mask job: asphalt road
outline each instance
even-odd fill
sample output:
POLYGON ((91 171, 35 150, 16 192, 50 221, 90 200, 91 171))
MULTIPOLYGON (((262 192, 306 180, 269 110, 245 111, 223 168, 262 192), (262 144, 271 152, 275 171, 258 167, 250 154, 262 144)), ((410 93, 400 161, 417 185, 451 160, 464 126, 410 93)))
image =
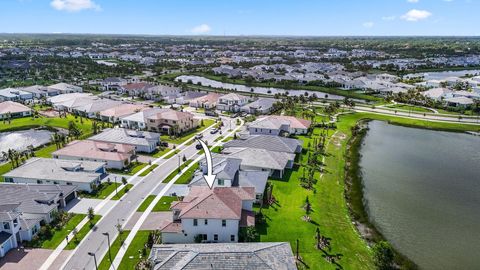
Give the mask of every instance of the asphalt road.
MULTIPOLYGON (((108 248, 107 237, 102 234, 108 232, 110 236, 110 240, 112 243, 117 236, 118 232, 115 226, 119 223, 123 226, 133 214, 145 198, 152 193, 157 185, 174 170, 178 168, 179 159, 175 156, 167 160, 158 161, 159 167, 136 184, 96 225, 96 229, 89 234, 87 238, 82 241, 74 253, 64 265, 63 269, 70 270, 76 270, 85 269, 90 270, 95 268, 93 257, 87 254, 90 252, 97 254, 97 261, 100 263, 102 255, 108 256, 108 248)), ((195 158, 198 151, 195 147, 196 143, 184 146, 179 154, 181 158, 184 155, 189 159, 195 158)), ((204 133, 204 139, 211 143, 221 134, 218 133, 213 135, 208 130, 204 133)), ((226 134, 230 126, 229 122, 224 121, 225 125, 224 129, 221 133, 226 134)), ((235 121, 232 121, 232 128, 235 128, 235 121)))

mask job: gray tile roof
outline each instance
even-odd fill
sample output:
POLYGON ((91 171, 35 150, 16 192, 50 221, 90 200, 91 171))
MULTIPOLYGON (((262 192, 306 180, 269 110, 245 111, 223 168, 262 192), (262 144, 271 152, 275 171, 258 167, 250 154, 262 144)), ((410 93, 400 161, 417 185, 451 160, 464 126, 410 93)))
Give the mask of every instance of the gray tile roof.
POLYGON ((291 249, 289 244, 284 242, 274 243, 232 243, 210 244, 186 244, 164 245, 155 245, 152 249, 150 256, 150 260, 154 263, 154 270, 169 269, 175 270, 184 269, 225 269, 236 269, 240 270, 247 269, 254 270, 261 269, 290 270, 297 269, 295 263, 291 249))
POLYGON ((289 161, 293 161, 295 158, 295 154, 288 153, 284 152, 279 152, 271 151, 263 149, 251 148, 237 148, 231 147, 224 150, 225 155, 222 156, 240 159, 242 160, 241 165, 244 166, 262 168, 276 170, 284 170, 287 165, 289 161))
POLYGON ((12 234, 2 231, 0 233, 0 244, 2 244, 8 240, 12 235, 12 234))
POLYGON ((277 136, 263 135, 252 135, 244 140, 233 140, 228 142, 224 144, 224 148, 236 147, 247 148, 252 148, 263 149, 271 151, 283 152, 292 153, 296 153, 298 148, 302 146, 302 142, 298 140, 294 139, 277 136))
POLYGON ((255 193, 263 193, 265 189, 267 181, 269 176, 269 172, 267 171, 240 171, 239 174, 238 182, 238 186, 243 187, 254 187, 255 189, 255 193))
POLYGON ((259 110, 263 110, 270 109, 277 100, 269 98, 259 98, 259 99, 244 106, 242 108, 250 109, 251 108, 259 110))
MULTIPOLYGON (((220 179, 225 180, 229 180, 233 181, 237 172, 239 171, 241 160, 237 159, 220 156, 213 156, 212 158, 213 170, 213 174, 217 175, 216 180, 220 179)), ((196 172, 189 186, 207 186, 203 176, 202 168, 207 165, 205 163, 206 161, 204 157, 200 162, 200 171, 196 172)))
POLYGON ((90 183, 99 178, 102 174, 94 172, 104 166, 104 163, 100 162, 86 161, 66 160, 42 158, 31 158, 23 165, 3 175, 4 177, 17 178, 39 179, 41 180, 77 182, 90 183))
POLYGON ((133 145, 137 145, 148 146, 150 141, 160 142, 160 134, 151 132, 130 130, 122 128, 109 128, 98 134, 89 138, 89 140, 116 143, 120 143, 133 145))

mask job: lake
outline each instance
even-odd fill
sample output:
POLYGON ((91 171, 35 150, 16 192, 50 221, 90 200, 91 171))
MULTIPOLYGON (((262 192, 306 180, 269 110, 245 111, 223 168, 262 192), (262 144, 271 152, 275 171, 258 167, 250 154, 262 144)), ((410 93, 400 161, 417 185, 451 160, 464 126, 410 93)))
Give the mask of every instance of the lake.
POLYGON ((480 269, 480 231, 480 137, 465 134, 444 132, 394 126, 384 122, 374 121, 369 123, 370 128, 363 142, 360 165, 362 169, 366 207, 371 220, 390 242, 401 252, 418 264, 421 269, 480 269))
POLYGON ((325 95, 328 95, 328 99, 337 100, 342 100, 345 98, 342 96, 329 94, 317 91, 299 90, 289 89, 285 89, 270 87, 252 87, 244 85, 238 84, 225 83, 213 80, 203 77, 199 76, 187 75, 183 75, 176 78, 175 80, 185 82, 191 80, 193 84, 197 84, 199 81, 203 86, 207 86, 211 87, 248 93, 252 93, 250 89, 254 89, 253 93, 269 95, 282 94, 288 92, 290 96, 299 96, 303 95, 307 92, 309 96, 315 94, 319 98, 325 98, 325 95))
POLYGON ((13 149, 21 151, 26 150, 29 145, 36 147, 43 145, 50 142, 51 138, 52 132, 45 130, 23 130, 25 131, 5 132, 0 133, 0 153, 8 151, 8 149, 13 149))
POLYGON ((416 75, 421 74, 423 75, 425 80, 444 80, 450 77, 463 77, 468 74, 479 74, 480 70, 463 70, 459 71, 448 71, 432 72, 418 73, 414 73, 406 75, 407 76, 412 76, 416 75))

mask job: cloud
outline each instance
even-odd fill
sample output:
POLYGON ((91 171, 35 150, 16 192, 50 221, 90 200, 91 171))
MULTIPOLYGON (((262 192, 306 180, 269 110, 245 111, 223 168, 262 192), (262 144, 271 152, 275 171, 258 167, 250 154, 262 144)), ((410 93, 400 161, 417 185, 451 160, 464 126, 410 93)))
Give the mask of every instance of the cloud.
POLYGON ((191 29, 191 32, 195 34, 205 34, 211 31, 211 27, 209 25, 205 24, 200 24, 202 25, 195 26, 195 27, 191 29))
POLYGON ((426 19, 433 15, 429 11, 423 10, 412 9, 405 14, 401 16, 402 19, 408 21, 414 22, 426 19))
POLYGON ((57 10, 64 11, 75 12, 88 9, 92 9, 97 11, 101 11, 101 7, 97 4, 91 0, 52 0, 50 4, 53 8, 57 10))
POLYGON ((420 1, 418 0, 407 0, 407 2, 412 3, 417 3, 420 1))
POLYGON ((372 28, 374 26, 374 22, 365 22, 361 25, 363 25, 363 27, 368 28, 372 28))
POLYGON ((387 21, 392 21, 396 19, 396 16, 384 16, 383 18, 382 16, 382 20, 387 21))

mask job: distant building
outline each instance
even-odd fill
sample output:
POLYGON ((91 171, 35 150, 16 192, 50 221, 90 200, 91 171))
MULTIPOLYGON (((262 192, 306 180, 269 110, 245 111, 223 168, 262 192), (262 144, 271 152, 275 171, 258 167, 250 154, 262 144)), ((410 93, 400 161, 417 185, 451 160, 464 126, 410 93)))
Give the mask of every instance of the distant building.
POLYGON ((269 242, 249 243, 185 244, 153 245, 149 259, 153 265, 152 270, 189 269, 212 269, 235 270, 239 269, 260 270, 270 269, 281 270, 295 270, 297 269, 294 257, 289 243, 283 242, 274 243, 269 242))

